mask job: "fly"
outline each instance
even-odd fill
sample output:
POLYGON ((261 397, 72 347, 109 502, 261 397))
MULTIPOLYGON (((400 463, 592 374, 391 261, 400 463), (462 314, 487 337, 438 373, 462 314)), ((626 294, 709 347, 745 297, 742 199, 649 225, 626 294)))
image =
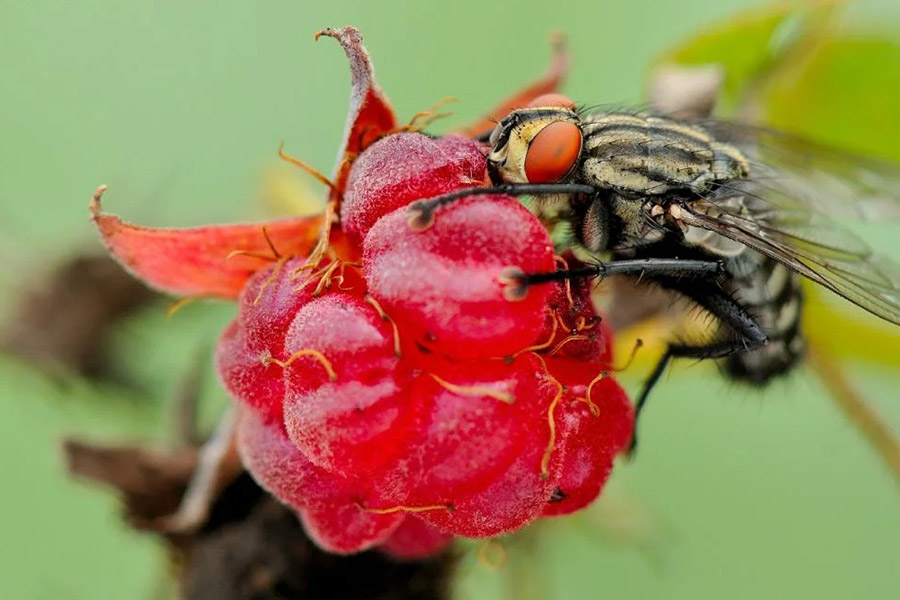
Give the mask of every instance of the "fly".
POLYGON ((578 111, 569 99, 558 95, 508 114, 490 134, 487 164, 493 185, 463 190, 410 205, 412 227, 428 228, 438 209, 460 197, 492 193, 543 198, 543 203, 560 202, 574 245, 605 261, 582 269, 518 275, 511 295, 525 293, 529 285, 578 277, 623 274, 682 295, 705 309, 720 324, 717 337, 705 343, 671 343, 649 376, 636 402, 639 411, 672 358, 722 359, 729 376, 760 385, 789 370, 803 358, 805 345, 800 327, 803 302, 799 276, 805 277, 893 324, 900 324, 900 269, 833 220, 851 213, 865 218, 900 215, 900 180, 894 166, 821 148, 785 133, 708 119, 685 120, 640 113, 578 111))

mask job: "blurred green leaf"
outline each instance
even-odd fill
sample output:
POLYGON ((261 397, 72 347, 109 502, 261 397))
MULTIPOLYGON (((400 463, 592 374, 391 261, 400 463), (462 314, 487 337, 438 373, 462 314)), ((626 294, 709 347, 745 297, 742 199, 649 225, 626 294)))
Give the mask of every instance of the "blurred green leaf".
POLYGON ((900 368, 900 331, 895 327, 887 326, 883 321, 860 310, 840 308, 828 299, 822 297, 824 293, 812 284, 807 284, 805 291, 807 299, 805 313, 804 329, 810 344, 817 348, 822 348, 835 358, 859 360, 870 364, 896 369, 900 368))
POLYGON ((817 46, 813 53, 777 75, 769 84, 765 97, 765 107, 768 120, 773 126, 791 130, 840 147, 868 154, 874 154, 900 161, 900 143, 896 140, 900 127, 900 44, 897 39, 878 34, 863 35, 858 33, 828 38, 817 46))
POLYGON ((656 67, 668 64, 687 65, 719 64, 726 70, 720 105, 727 113, 734 109, 746 95, 747 89, 789 55, 799 42, 819 30, 836 7, 844 3, 840 0, 824 2, 785 2, 741 13, 726 21, 718 22, 694 35, 681 44, 664 53, 656 62, 656 67))

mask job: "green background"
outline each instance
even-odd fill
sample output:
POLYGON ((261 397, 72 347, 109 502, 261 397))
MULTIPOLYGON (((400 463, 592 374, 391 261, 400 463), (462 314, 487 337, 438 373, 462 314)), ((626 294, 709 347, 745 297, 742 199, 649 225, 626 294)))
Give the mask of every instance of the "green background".
MULTIPOLYGON (((87 218, 87 202, 96 184, 109 183, 106 208, 142 225, 183 226, 269 217, 260 204, 260 170, 272 163, 280 139, 288 151, 329 172, 343 127, 349 75, 343 54, 331 39, 313 43, 312 32, 327 26, 355 25, 362 30, 382 84, 402 119, 446 96, 456 96, 458 122, 471 118, 545 69, 548 31, 558 28, 569 36, 574 65, 566 89, 578 102, 640 102, 643 78, 652 59, 699 28, 753 3, 655 0, 558 2, 396 1, 267 2, 42 0, 0 1, 0 309, 9 310, 13 297, 68 251, 97 245, 87 218)), ((660 388, 643 424, 640 459, 619 468, 604 503, 591 514, 549 523, 509 546, 507 566, 493 573, 470 555, 462 564, 459 597, 498 597, 510 590, 510 580, 541 598, 900 598, 900 490, 851 425, 842 418, 815 377, 803 372, 760 393, 731 386, 705 365, 678 369, 660 388)), ((209 347, 232 311, 228 305, 191 305, 167 321, 158 305, 131 319, 117 333, 117 350, 142 387, 138 391, 80 382, 62 384, 13 359, 0 358, 0 598, 165 598, 165 558, 156 542, 121 526, 115 500, 106 492, 67 480, 60 463, 59 441, 66 432, 110 440, 164 439, 170 398, 197 352, 209 347)), ((896 430, 900 428, 897 370, 858 363, 853 377, 896 430)), ((851 17, 900 40, 900 7, 888 0, 857 7, 851 17)), ((205 390, 205 421, 210 424, 226 402, 209 368, 205 390)), ((636 373, 625 381, 634 390, 636 373)), ((888 92, 859 90, 862 96, 888 92)))

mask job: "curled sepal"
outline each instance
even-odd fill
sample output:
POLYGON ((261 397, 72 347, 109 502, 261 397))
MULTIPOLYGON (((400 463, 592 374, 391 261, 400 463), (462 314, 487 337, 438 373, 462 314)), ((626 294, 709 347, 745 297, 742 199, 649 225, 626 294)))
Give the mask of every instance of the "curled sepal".
POLYGON ((119 217, 102 212, 100 198, 106 187, 102 185, 94 195, 90 208, 93 220, 102 239, 112 255, 137 278, 149 286, 172 295, 236 298, 252 274, 276 261, 279 257, 307 255, 316 243, 322 216, 279 220, 265 223, 214 226, 180 229, 159 229, 136 226, 123 221, 119 217))
POLYGON ((362 36, 355 27, 330 28, 317 32, 316 39, 322 36, 332 37, 340 43, 350 63, 351 75, 351 85, 350 102, 343 140, 333 178, 335 187, 331 195, 331 200, 339 200, 338 196, 344 189, 353 158, 382 135, 394 129, 397 124, 393 110, 386 96, 376 81, 369 55, 363 44, 362 36))
POLYGON ((498 121, 515 109, 527 106, 532 100, 541 95, 556 92, 568 71, 569 59, 565 38, 562 34, 556 33, 551 37, 552 54, 550 63, 544 76, 525 87, 503 101, 492 109, 480 120, 462 129, 458 132, 470 138, 479 138, 490 133, 498 121))

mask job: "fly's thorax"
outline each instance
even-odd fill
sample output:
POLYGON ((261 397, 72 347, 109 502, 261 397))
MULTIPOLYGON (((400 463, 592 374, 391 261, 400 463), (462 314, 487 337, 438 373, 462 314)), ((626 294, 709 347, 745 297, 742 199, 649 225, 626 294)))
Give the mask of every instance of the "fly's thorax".
POLYGON ((653 196, 668 194, 675 190, 689 190, 698 194, 709 190, 715 182, 746 178, 749 174, 749 163, 739 148, 716 140, 699 126, 662 117, 628 114, 607 113, 590 115, 584 118, 582 128, 584 139, 580 178, 586 182, 602 187, 636 195, 653 196))
POLYGON ((555 107, 544 107, 542 108, 530 108, 513 111, 499 123, 490 138, 492 149, 487 158, 490 172, 497 183, 549 183, 561 180, 577 164, 581 151, 581 137, 579 116, 571 109, 555 107), (532 145, 542 132, 549 133, 549 127, 568 129, 571 138, 566 145, 551 149, 551 156, 555 150, 566 154, 561 158, 565 161, 571 160, 571 165, 564 169, 560 176, 552 181, 536 181, 534 175, 529 179, 529 149, 533 159, 535 149, 532 145), (577 147, 572 145, 577 141, 577 147))

